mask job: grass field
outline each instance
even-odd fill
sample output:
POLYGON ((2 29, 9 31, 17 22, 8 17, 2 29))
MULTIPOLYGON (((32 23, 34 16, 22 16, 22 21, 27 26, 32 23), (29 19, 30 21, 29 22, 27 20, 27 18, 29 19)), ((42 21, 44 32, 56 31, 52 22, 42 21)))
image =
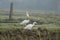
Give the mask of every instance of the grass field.
MULTIPOLYGON (((39 22, 44 22, 42 24, 38 23, 34 28, 33 26, 33 29, 37 29, 39 27, 50 29, 60 29, 60 14, 58 13, 45 11, 39 11, 35 10, 37 11, 33 10, 29 12, 30 16, 30 18, 28 19, 35 21, 35 20, 39 22)), ((25 14, 25 11, 21 11, 21 9, 19 13, 19 11, 14 11, 13 16, 13 21, 18 23, 3 23, 7 21, 5 20, 9 18, 9 11, 7 11, 3 10, 5 11, 0 11, 0 30, 3 29, 5 30, 6 29, 19 28, 21 27, 20 22, 25 19, 27 18, 25 14)))
MULTIPOLYGON (((20 29, 24 26, 19 25, 21 24, 19 23, 0 23, 0 30, 3 30, 1 29, 5 30, 8 29, 6 30, 13 29, 17 29, 15 28, 20 29)), ((59 25, 49 24, 43 24, 41 25, 36 25, 32 28, 35 29, 36 29, 40 27, 43 28, 49 29, 54 30, 52 29, 56 30, 60 29, 60 26, 59 25)))
POLYGON ((9 23, 9 19, 8 21, 9 17, 9 11, 5 10, 0 10, 0 40, 59 40, 60 38, 60 14, 57 12, 47 11, 43 11, 35 10, 29 11, 30 18, 29 16, 29 18, 30 22, 28 23, 33 23, 35 21, 38 23, 31 29, 33 30, 26 30, 24 33, 24 27, 26 26, 20 25, 20 22, 25 19, 27 19, 25 12, 25 10, 15 10, 13 13, 12 19, 13 18, 9 23), (41 28, 41 29, 40 30, 40 28, 41 28))

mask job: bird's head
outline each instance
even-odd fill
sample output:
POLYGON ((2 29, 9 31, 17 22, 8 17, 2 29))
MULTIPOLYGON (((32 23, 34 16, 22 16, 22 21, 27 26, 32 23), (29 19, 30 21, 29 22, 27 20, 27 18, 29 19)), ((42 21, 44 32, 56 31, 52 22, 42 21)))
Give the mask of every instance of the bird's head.
POLYGON ((37 24, 37 22, 33 22, 33 24, 37 24))

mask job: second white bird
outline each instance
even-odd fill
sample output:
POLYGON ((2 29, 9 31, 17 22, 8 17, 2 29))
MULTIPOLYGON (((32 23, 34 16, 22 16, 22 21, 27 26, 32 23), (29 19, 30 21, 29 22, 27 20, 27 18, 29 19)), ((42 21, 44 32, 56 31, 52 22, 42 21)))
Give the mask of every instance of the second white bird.
POLYGON ((32 28, 36 23, 37 22, 33 22, 33 24, 29 24, 23 29, 26 29, 31 30, 32 28))

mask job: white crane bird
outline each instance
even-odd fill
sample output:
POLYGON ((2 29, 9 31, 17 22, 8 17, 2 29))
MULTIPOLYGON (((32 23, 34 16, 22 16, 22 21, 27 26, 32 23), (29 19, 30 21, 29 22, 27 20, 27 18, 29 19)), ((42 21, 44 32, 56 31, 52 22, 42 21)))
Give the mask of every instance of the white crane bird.
MULTIPOLYGON (((24 20, 19 24, 23 25, 27 25, 25 24, 29 23, 30 20, 28 19, 26 20, 24 20)), ((29 18, 29 15, 27 10, 26 12, 26 16, 29 18)))
POLYGON ((25 24, 29 23, 30 20, 24 20, 19 24, 23 25, 27 25, 25 24))
POLYGON ((29 24, 23 29, 26 29, 31 30, 32 28, 37 22, 33 22, 33 24, 29 24))

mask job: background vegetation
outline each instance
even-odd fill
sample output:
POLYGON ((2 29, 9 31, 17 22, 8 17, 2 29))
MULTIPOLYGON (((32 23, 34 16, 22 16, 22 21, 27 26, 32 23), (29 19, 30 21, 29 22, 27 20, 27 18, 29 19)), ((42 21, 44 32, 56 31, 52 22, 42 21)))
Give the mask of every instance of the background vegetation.
MULTIPOLYGON (((38 24, 34 27, 33 28, 33 29, 37 29, 38 27, 45 28, 53 30, 54 29, 60 29, 60 13, 51 11, 45 11, 37 10, 33 10, 29 11, 28 9, 30 17, 28 18, 32 21, 29 23, 33 23, 35 20, 38 24)), ((23 28, 20 24, 21 21, 25 19, 27 19, 25 12, 27 10, 14 10, 13 13, 13 17, 11 18, 13 18, 10 22, 9 19, 9 11, 7 10, 0 10, 0 31, 3 30, 5 31, 6 30, 17 28, 23 28)), ((24 25, 24 27, 25 27, 25 26, 24 25)))

